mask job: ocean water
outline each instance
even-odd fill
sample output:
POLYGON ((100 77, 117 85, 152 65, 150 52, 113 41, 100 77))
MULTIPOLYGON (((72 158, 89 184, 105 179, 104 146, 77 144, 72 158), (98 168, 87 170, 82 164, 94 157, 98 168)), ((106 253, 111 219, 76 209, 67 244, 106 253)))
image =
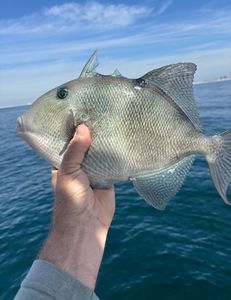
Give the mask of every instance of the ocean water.
MULTIPOLYGON (((151 299, 172 300, 190 299, 205 300, 225 300, 231 299, 231 207, 225 205, 218 195, 211 181, 207 164, 202 156, 198 155, 194 164, 181 191, 174 197, 164 212, 158 211, 147 205, 137 194, 130 183, 116 185, 117 205, 116 212, 108 238, 106 249, 98 280, 96 292, 103 299, 118 300, 137 300, 151 299)), ((0 254, 0 299, 8 300, 13 298, 21 282, 37 254, 48 232, 51 217, 53 198, 50 185, 50 166, 42 159, 23 141, 19 138, 15 130, 17 117, 24 111, 25 107, 0 109, 0 254)), ((214 134, 231 128, 231 81, 195 85, 195 93, 205 134, 214 134)))

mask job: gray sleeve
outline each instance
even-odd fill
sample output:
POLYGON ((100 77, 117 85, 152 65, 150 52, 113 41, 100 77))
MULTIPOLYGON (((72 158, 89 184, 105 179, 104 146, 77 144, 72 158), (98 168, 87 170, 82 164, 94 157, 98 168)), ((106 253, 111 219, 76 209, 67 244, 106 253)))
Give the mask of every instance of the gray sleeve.
POLYGON ((35 260, 25 279, 23 281, 19 290, 14 299, 15 300, 52 300, 50 299, 57 300, 99 300, 99 299, 92 290, 88 288, 69 274, 53 264, 43 260, 35 260))

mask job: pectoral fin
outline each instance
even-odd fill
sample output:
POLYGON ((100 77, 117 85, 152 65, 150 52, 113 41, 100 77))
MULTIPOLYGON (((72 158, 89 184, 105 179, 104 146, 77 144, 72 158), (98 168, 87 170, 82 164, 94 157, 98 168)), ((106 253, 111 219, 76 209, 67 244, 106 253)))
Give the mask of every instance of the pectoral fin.
POLYGON ((187 157, 180 161, 170 167, 158 172, 153 173, 149 173, 141 176, 137 176, 134 178, 132 178, 133 184, 140 196, 143 197, 146 202, 157 209, 164 210, 168 202, 180 189, 187 175, 194 160, 194 155, 190 155, 192 156, 187 157))

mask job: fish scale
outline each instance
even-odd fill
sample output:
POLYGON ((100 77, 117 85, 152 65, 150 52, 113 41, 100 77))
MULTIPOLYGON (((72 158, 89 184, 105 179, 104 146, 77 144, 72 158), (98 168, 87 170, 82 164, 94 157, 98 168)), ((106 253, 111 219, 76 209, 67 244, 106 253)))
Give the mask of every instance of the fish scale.
POLYGON ((96 72, 96 53, 94 53, 85 66, 79 78, 66 83, 48 92, 35 101, 26 113, 18 119, 18 130, 22 137, 42 156, 58 169, 60 167, 65 150, 75 131, 77 125, 83 123, 89 127, 92 137, 92 143, 81 166, 88 176, 91 186, 99 188, 108 188, 118 181, 131 180, 139 194, 150 204, 158 209, 164 209, 169 201, 180 189, 198 152, 204 154, 208 162, 212 178, 219 194, 226 203, 230 204, 226 194, 231 178, 231 130, 208 138, 202 134, 197 107, 193 95, 193 77, 196 70, 196 65, 189 63, 181 63, 169 65, 149 72, 140 78, 136 79, 129 79, 121 75, 118 70, 111 75, 103 75, 96 72))
MULTIPOLYGON (((100 78, 96 76, 89 87, 88 85, 84 98, 81 98, 85 106, 87 112, 92 105, 96 108, 94 113, 93 120, 101 118, 99 129, 89 115, 88 126, 92 129, 93 137, 93 142, 84 162, 83 165, 88 174, 94 174, 94 177, 103 177, 103 180, 119 180, 134 176, 141 171, 159 169, 173 161, 183 156, 182 149, 178 147, 177 141, 186 139, 188 131, 188 127, 194 128, 190 122, 185 123, 184 129, 178 125, 178 131, 169 131, 166 136, 166 128, 169 123, 174 127, 174 123, 179 124, 179 115, 177 111, 173 115, 171 105, 159 96, 153 94, 149 91, 135 89, 130 80, 129 85, 127 79, 121 78, 117 79, 116 84, 112 85, 113 80, 109 77, 100 78), (130 90, 134 95, 132 101, 123 90, 130 90), (100 85, 100 89, 94 89, 100 85), (142 136, 143 142, 140 142, 142 136), (104 153, 110 153, 110 156, 104 153)), ((193 134, 197 137, 198 133, 194 130, 193 134)))

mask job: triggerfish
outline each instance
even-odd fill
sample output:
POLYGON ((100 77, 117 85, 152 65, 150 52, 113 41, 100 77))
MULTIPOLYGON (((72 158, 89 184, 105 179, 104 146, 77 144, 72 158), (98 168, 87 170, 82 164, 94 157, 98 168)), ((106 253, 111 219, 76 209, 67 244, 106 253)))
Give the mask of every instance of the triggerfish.
POLYGON ((196 69, 196 65, 192 63, 180 63, 168 65, 151 71, 137 79, 129 79, 121 75, 117 69, 112 75, 103 75, 96 72, 97 62, 97 56, 95 51, 83 69, 79 78, 63 84, 49 91, 37 99, 22 116, 18 117, 18 130, 22 138, 26 140, 38 153, 55 167, 59 168, 65 151, 75 132, 77 126, 82 123, 86 124, 91 131, 92 143, 82 164, 83 170, 87 173, 92 187, 103 188, 109 188, 116 182, 120 181, 131 180, 138 193, 150 204, 160 210, 165 208, 168 202, 180 189, 187 175, 194 160, 196 152, 204 154, 209 166, 211 175, 216 189, 225 202, 230 204, 226 194, 231 178, 231 130, 209 137, 203 135, 198 112, 193 93, 193 79, 196 69))

